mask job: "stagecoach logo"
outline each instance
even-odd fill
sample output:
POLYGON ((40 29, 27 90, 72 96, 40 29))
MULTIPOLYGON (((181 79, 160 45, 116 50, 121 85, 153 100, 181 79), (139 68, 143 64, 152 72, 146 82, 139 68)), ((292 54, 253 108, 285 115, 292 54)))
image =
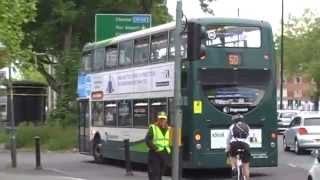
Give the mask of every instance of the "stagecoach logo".
POLYGON ((212 40, 216 39, 216 34, 215 30, 209 30, 207 31, 208 39, 212 40))
POLYGON ((114 93, 113 81, 113 77, 112 79, 111 75, 109 75, 108 83, 107 84, 107 88, 106 90, 110 95, 113 91, 114 93))

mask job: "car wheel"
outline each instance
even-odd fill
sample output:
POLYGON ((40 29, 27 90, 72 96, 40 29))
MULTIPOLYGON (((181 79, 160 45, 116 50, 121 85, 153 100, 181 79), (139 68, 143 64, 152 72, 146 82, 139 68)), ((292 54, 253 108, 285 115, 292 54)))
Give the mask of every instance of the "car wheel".
POLYGON ((103 161, 102 150, 101 148, 102 144, 101 145, 101 141, 99 138, 94 140, 93 149, 93 155, 95 162, 100 163, 104 162, 103 161))
POLYGON ((313 180, 313 178, 309 175, 307 180, 313 180))
POLYGON ((301 149, 297 140, 295 140, 295 143, 294 150, 296 154, 301 154, 302 153, 302 149, 301 149))
POLYGON ((283 147, 284 151, 288 152, 290 149, 287 145, 285 137, 283 137, 283 147))

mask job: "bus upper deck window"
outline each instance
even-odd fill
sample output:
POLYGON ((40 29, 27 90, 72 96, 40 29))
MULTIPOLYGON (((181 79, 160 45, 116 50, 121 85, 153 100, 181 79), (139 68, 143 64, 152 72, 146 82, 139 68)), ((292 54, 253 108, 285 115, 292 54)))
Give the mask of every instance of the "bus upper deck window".
MULTIPOLYGON (((181 36, 181 58, 185 59, 186 57, 187 59, 187 33, 183 33, 181 36)), ((174 60, 175 54, 174 33, 175 33, 174 31, 170 31, 170 35, 169 50, 169 58, 170 60, 174 60)))
POLYGON ((139 64, 148 62, 149 54, 149 37, 146 37, 138 39, 135 40, 134 49, 134 62, 135 64, 139 64))
POLYGON ((152 35, 151 40, 151 58, 150 58, 152 62, 159 61, 163 60, 163 61, 167 60, 168 44, 168 34, 169 33, 165 32, 163 33, 152 35))
POLYGON ((92 54, 90 53, 86 53, 88 54, 84 54, 82 57, 81 62, 81 71, 84 72, 91 72, 92 68, 92 54))
POLYGON ((95 55, 94 56, 93 67, 94 71, 100 71, 104 69, 105 55, 106 55, 105 52, 105 48, 99 48, 94 51, 95 55))
POLYGON ((216 25, 207 25, 206 29, 208 36, 206 40, 206 46, 215 47, 219 47, 246 48, 260 48, 261 46, 261 31, 260 27, 248 26, 236 26, 216 25))
POLYGON ((126 41, 122 42, 119 43, 119 65, 121 66, 125 65, 129 65, 132 64, 133 54, 133 42, 131 39, 130 41, 126 41))
POLYGON ((105 68, 111 68, 117 66, 118 60, 118 50, 117 45, 112 45, 114 46, 110 46, 106 48, 106 53, 105 64, 105 68))

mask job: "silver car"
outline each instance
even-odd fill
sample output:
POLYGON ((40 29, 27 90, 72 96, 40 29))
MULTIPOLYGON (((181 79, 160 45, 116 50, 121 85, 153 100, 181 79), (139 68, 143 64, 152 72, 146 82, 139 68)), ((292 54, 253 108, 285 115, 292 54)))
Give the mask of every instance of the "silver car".
POLYGON ((287 130, 290 124, 293 117, 299 113, 299 111, 297 110, 279 110, 277 111, 278 115, 278 119, 277 117, 278 121, 277 123, 278 125, 278 131, 279 133, 283 133, 286 129, 287 130))
POLYGON ((307 180, 315 180, 319 179, 320 175, 320 157, 319 150, 314 150, 314 153, 312 153, 315 158, 315 160, 313 165, 309 171, 308 175, 307 180))
POLYGON ((283 146, 285 151, 294 150, 297 154, 301 154, 303 151, 307 149, 320 148, 320 113, 316 112, 302 112, 293 117, 288 129, 284 132, 283 139, 283 146))

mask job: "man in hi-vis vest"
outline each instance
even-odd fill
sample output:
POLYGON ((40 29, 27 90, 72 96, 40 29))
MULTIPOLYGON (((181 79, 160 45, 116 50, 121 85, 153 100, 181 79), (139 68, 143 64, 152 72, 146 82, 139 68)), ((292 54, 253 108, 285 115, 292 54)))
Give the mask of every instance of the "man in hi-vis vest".
POLYGON ((170 126, 168 126, 168 121, 167 116, 165 112, 159 112, 157 116, 157 118, 156 122, 155 122, 149 126, 149 130, 145 138, 146 143, 149 148, 148 161, 148 172, 149 180, 161 180, 170 162, 171 146, 171 141, 172 131, 170 126))

